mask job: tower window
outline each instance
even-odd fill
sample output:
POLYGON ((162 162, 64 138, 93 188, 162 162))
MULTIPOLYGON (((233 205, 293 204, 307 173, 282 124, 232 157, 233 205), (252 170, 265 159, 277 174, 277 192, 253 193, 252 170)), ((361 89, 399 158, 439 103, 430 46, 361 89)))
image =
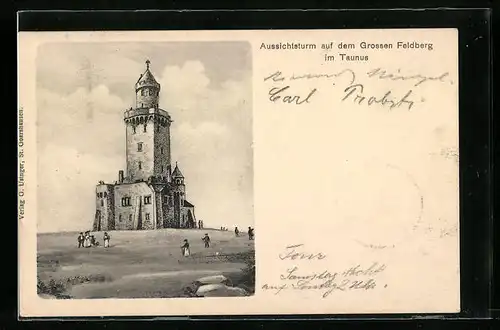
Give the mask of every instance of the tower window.
POLYGON ((143 169, 142 168, 142 162, 140 161, 139 160, 138 165, 139 170, 143 169))
POLYGON ((104 200, 101 200, 101 206, 104 206, 104 200))
POLYGON ((147 196, 145 196, 144 199, 144 204, 151 204, 151 195, 147 196))
POLYGON ((141 142, 140 141, 137 145, 137 151, 142 151, 143 149, 143 143, 141 142))
POLYGON ((122 216, 120 213, 119 218, 119 222, 122 222, 122 216))
POLYGON ((150 215, 151 214, 147 213, 145 215, 145 220, 149 221, 150 219, 150 215))
MULTIPOLYGON (((161 147, 160 152, 162 154, 164 154, 164 149, 165 148, 161 147)), ((163 170, 162 169, 162 171, 163 171, 163 170)))
POLYGON ((143 132, 147 132, 147 124, 144 124, 143 132))
POLYGON ((107 197, 107 192, 104 192, 104 197, 107 197))
POLYGON ((129 197, 123 197, 121 200, 121 206, 130 206, 131 204, 131 198, 129 197))
POLYGON ((162 174, 164 171, 164 166, 162 164, 161 169, 162 174))

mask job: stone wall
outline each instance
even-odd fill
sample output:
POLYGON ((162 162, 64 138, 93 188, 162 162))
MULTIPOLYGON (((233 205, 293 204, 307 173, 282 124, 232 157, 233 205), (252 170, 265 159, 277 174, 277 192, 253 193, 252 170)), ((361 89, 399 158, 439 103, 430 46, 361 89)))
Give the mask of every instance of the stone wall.
POLYGON ((141 116, 140 118, 136 118, 139 124, 135 124, 131 122, 126 124, 126 147, 127 169, 127 176, 130 182, 134 182, 137 180, 147 180, 149 177, 154 175, 154 154, 155 150, 154 137, 154 124, 152 120, 146 119, 148 116, 141 116), (138 151, 138 143, 142 143, 142 151, 138 151), (146 127, 146 132, 144 132, 144 127, 146 127))
POLYGON ((198 227, 197 222, 194 212, 194 207, 187 207, 185 206, 181 208, 181 214, 182 223, 180 227, 185 228, 189 227, 190 229, 188 222, 190 219, 193 221, 191 225, 194 228, 198 227))
POLYGON ((165 177, 169 180, 168 168, 171 163, 170 135, 170 121, 166 118, 162 116, 155 115, 156 121, 155 126, 154 141, 155 145, 154 154, 154 169, 155 175, 165 177))
POLYGON ((114 186, 110 184, 105 184, 103 183, 96 186, 96 212, 96 217, 95 217, 92 230, 97 231, 111 230, 114 229, 114 186))
POLYGON ((159 90, 160 89, 156 88, 148 86, 149 87, 143 87, 137 90, 136 93, 136 107, 139 108, 149 108, 156 107, 158 106, 159 90))
POLYGON ((156 217, 154 204, 155 202, 155 194, 152 188, 145 182, 141 182, 137 183, 134 183, 118 185, 115 186, 114 197, 114 202, 116 207, 115 214, 115 228, 118 230, 154 229, 154 224, 156 217), (122 198, 125 197, 130 198, 130 206, 122 206, 122 198), (146 204, 145 197, 150 196, 151 200, 151 204, 146 204))

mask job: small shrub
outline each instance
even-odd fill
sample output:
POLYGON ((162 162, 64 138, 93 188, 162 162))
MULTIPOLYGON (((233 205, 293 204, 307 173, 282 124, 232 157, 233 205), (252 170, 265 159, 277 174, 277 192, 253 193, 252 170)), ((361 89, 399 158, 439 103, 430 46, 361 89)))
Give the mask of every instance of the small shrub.
POLYGON ((53 296, 59 299, 67 299, 71 298, 69 295, 65 294, 66 289, 66 285, 61 281, 57 281, 53 279, 50 280, 47 284, 43 282, 40 278, 37 278, 37 293, 40 294, 44 294, 53 296))
POLYGON ((240 282, 240 286, 253 294, 255 291, 255 275, 256 277, 255 268, 255 255, 254 251, 248 251, 250 252, 240 254, 246 265, 242 270, 242 274, 239 280, 240 282))

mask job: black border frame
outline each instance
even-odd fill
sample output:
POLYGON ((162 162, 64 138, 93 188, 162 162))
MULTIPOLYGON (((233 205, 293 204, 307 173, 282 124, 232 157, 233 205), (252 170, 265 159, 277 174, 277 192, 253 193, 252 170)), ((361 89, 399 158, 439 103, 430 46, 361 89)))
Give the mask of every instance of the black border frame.
MULTIPOLYGON (((470 9, 409 9, 387 10, 378 9, 358 10, 285 10, 163 11, 26 11, 19 13, 18 31, 130 30, 186 30, 209 29, 217 30, 232 29, 349 29, 402 28, 459 28, 459 123, 460 155, 460 238, 461 298, 462 312, 457 314, 415 314, 307 315, 233 316, 189 317, 193 320, 266 320, 280 318, 299 320, 308 319, 331 319, 338 320, 354 318, 358 320, 405 319, 421 320, 429 318, 452 319, 486 319, 491 317, 492 246, 492 210, 491 161, 493 156, 492 143, 492 87, 491 10, 486 7, 470 9)), ((176 319, 187 317, 182 315, 178 317, 111 317, 104 320, 118 319, 123 320, 176 319)), ((86 318, 61 318, 65 320, 103 320, 99 317, 86 318)), ((53 318, 22 318, 22 320, 56 320, 53 318)))

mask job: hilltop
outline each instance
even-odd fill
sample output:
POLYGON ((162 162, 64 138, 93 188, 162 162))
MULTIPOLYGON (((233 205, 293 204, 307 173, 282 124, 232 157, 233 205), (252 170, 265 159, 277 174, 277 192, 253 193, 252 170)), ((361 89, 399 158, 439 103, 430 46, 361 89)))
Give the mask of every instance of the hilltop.
MULTIPOLYGON (((205 276, 223 274, 236 283, 241 282, 242 271, 251 259, 253 263, 254 245, 244 233, 236 238, 233 232, 210 229, 166 229, 150 231, 110 231, 111 240, 109 249, 102 247, 102 232, 95 232, 96 239, 100 242, 100 246, 89 248, 77 248, 77 232, 51 233, 39 234, 37 243, 38 249, 38 280, 47 287, 56 286, 55 290, 68 297, 75 298, 140 298, 177 297, 182 295, 183 288, 198 278, 205 276), (192 255, 186 258, 181 255, 180 247, 184 239, 189 239, 192 255), (205 248, 201 239, 205 233, 209 233, 212 243, 210 248, 205 248)), ((251 292, 254 288, 248 288, 251 292)))

